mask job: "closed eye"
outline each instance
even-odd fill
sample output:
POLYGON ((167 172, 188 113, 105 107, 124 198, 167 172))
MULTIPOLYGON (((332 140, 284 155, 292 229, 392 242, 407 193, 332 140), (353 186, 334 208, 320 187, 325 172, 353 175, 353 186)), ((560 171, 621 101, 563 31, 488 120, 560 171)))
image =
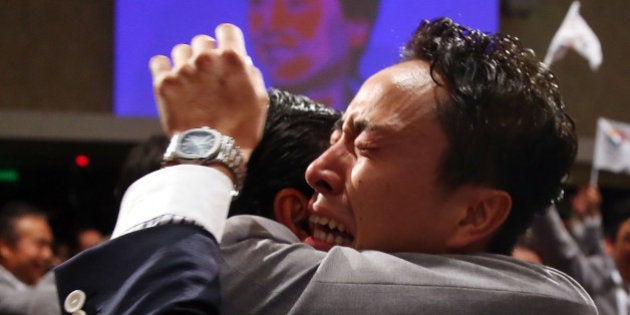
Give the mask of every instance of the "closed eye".
POLYGON ((356 138, 354 142, 354 147, 357 155, 367 155, 373 153, 378 150, 378 146, 372 141, 368 140, 370 139, 366 139, 365 140, 366 136, 364 132, 363 134, 356 138))

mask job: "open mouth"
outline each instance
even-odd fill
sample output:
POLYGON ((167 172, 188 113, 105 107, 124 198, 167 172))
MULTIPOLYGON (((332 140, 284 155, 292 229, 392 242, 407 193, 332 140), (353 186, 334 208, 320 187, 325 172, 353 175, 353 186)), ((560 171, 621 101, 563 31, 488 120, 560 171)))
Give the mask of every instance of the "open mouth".
POLYGON ((346 227, 333 219, 316 215, 311 215, 309 218, 309 226, 312 233, 312 237, 315 241, 324 242, 331 247, 335 245, 348 246, 352 243, 354 238, 352 234, 348 232, 346 227))

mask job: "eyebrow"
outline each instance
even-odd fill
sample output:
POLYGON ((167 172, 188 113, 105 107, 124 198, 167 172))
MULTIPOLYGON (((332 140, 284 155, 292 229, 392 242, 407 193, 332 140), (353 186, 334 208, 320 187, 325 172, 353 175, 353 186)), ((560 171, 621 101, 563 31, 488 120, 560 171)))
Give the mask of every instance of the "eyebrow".
POLYGON ((377 132, 383 134, 388 134, 395 131, 395 128, 389 125, 385 125, 375 124, 369 121, 364 119, 352 120, 348 126, 345 131, 343 127, 345 120, 343 116, 335 122, 333 126, 332 131, 339 131, 345 133, 349 133, 355 137, 363 131, 377 132))
POLYGON ((353 120, 351 125, 350 123, 350 129, 353 134, 358 134, 367 129, 370 130, 374 129, 374 126, 367 121, 365 120, 353 120))
POLYGON ((391 126, 387 125, 376 124, 370 121, 363 119, 356 120, 352 120, 351 124, 349 124, 347 131, 355 135, 357 135, 364 131, 375 132, 381 134, 386 134, 390 133, 395 130, 391 126))

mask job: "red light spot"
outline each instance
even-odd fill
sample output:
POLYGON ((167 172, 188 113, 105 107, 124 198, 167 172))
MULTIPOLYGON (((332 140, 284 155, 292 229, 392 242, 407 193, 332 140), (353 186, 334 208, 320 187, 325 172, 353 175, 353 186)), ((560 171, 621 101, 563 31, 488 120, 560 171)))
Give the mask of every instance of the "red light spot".
POLYGON ((75 157, 75 164, 79 167, 87 167, 89 164, 89 159, 86 155, 82 154, 80 154, 75 157))

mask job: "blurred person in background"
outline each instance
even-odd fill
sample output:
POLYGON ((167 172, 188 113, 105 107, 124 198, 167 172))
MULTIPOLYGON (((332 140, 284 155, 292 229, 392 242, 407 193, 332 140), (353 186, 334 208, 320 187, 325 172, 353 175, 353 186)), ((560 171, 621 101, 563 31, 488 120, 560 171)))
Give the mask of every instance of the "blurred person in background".
POLYGON ((590 294, 602 315, 629 314, 627 284, 630 278, 630 202, 616 204, 608 212, 604 230, 602 227, 601 195, 597 186, 583 186, 577 192, 569 201, 571 213, 570 219, 563 221, 556 206, 552 206, 542 215, 536 217, 528 234, 529 245, 539 256, 543 264, 556 268, 572 276, 590 294))
POLYGON ((77 233, 77 247, 76 249, 77 253, 93 247, 98 245, 108 239, 107 237, 101 233, 98 229, 89 227, 79 229, 77 233))
POLYGON ((53 255, 51 246, 53 241, 53 235, 45 213, 31 205, 19 202, 7 203, 0 213, 0 314, 59 314, 53 274, 48 272, 53 262, 53 255))
POLYGON ((609 212, 605 214, 603 219, 606 250, 614 259, 619 272, 625 283, 626 289, 630 281, 630 197, 614 203, 609 212))

